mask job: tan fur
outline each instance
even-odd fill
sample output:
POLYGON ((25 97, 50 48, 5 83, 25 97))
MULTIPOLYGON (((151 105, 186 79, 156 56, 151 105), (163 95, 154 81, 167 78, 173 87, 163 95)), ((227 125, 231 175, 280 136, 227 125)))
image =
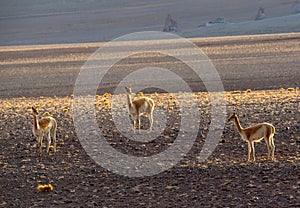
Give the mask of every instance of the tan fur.
POLYGON ((53 117, 49 116, 38 119, 38 112, 36 108, 32 107, 33 115, 34 118, 33 133, 37 138, 37 139, 39 146, 39 153, 41 156, 42 150, 42 145, 43 137, 46 136, 48 141, 47 140, 47 145, 46 152, 49 153, 49 150, 51 142, 51 137, 52 137, 54 145, 54 152, 56 152, 56 135, 57 123, 55 119, 53 117))
POLYGON ((268 123, 262 123, 243 129, 239 121, 238 116, 234 113, 229 117, 228 121, 233 121, 237 127, 238 131, 244 140, 248 142, 248 161, 251 161, 251 155, 253 159, 254 162, 255 160, 255 155, 254 142, 260 142, 264 138, 267 145, 268 151, 268 158, 272 160, 275 160, 274 154, 275 150, 274 140, 273 137, 275 133, 275 128, 272 124, 268 123))
POLYGON ((155 105, 153 100, 147 97, 143 97, 133 100, 132 99, 132 95, 131 97, 132 92, 130 87, 125 87, 125 89, 127 93, 127 101, 129 114, 132 116, 132 129, 134 133, 135 131, 135 127, 137 122, 139 133, 140 131, 140 116, 143 115, 147 116, 149 118, 150 124, 150 128, 148 129, 152 130, 153 120, 153 112, 155 105))

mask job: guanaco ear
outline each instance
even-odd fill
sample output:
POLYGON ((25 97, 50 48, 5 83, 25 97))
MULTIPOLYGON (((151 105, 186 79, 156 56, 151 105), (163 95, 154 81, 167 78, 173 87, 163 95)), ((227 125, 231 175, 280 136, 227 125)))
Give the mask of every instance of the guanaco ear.
POLYGON ((126 86, 125 89, 126 91, 130 93, 131 91, 131 87, 130 86, 126 86))
POLYGON ((34 107, 32 107, 33 112, 36 114, 38 114, 38 110, 34 107))

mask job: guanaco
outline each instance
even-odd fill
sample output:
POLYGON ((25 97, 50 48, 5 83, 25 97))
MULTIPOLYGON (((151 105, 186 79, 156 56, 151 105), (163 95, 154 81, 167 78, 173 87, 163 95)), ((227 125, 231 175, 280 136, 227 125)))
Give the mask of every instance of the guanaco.
POLYGON ((150 128, 148 129, 152 130, 153 120, 153 112, 155 105, 154 101, 151 98, 145 97, 144 96, 136 99, 132 100, 132 91, 130 87, 125 87, 125 89, 127 93, 127 103, 128 111, 132 118, 132 129, 135 134, 135 128, 137 123, 138 130, 140 134, 140 117, 141 115, 145 115, 149 118, 150 124, 150 128))
POLYGON ((49 150, 51 142, 51 138, 52 136, 54 147, 54 152, 56 152, 56 134, 57 124, 56 120, 52 117, 51 116, 43 117, 40 119, 38 119, 38 111, 36 108, 32 107, 33 115, 34 119, 33 128, 33 132, 34 136, 36 136, 38 142, 39 148, 39 152, 40 156, 42 152, 42 147, 43 137, 46 136, 47 138, 47 143, 46 152, 49 153, 49 150))
POLYGON ((265 123, 260 123, 250 127, 244 128, 241 125, 238 117, 236 113, 232 113, 232 115, 228 118, 228 122, 233 121, 238 131, 241 136, 248 144, 248 160, 250 163, 251 159, 251 155, 254 163, 255 159, 255 155, 254 142, 260 142, 264 138, 267 145, 268 151, 268 159, 275 160, 274 154, 275 150, 275 146, 273 137, 275 133, 275 128, 272 124, 264 122, 265 123))

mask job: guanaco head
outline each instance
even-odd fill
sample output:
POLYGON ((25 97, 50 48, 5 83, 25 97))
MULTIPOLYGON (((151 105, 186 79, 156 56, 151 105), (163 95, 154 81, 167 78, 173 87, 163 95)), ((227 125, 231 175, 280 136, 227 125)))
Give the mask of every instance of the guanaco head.
POLYGON ((235 112, 234 111, 228 119, 228 122, 233 121, 235 119, 236 119, 237 116, 235 112))
POLYGON ((125 87, 126 92, 130 94, 132 93, 131 87, 125 87))
POLYGON ((32 107, 32 110, 35 115, 38 115, 38 110, 34 107, 32 107))

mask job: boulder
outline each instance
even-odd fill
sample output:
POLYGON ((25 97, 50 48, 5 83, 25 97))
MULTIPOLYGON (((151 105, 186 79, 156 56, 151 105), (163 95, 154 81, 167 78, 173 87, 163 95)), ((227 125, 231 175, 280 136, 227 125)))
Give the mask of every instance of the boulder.
POLYGON ((255 17, 255 20, 262 20, 266 18, 266 17, 265 13, 264 8, 260 7, 258 10, 258 11, 255 17))
POLYGON ((178 26, 177 22, 173 19, 172 18, 170 14, 169 14, 166 19, 165 22, 163 30, 163 32, 176 32, 178 30, 178 26))

